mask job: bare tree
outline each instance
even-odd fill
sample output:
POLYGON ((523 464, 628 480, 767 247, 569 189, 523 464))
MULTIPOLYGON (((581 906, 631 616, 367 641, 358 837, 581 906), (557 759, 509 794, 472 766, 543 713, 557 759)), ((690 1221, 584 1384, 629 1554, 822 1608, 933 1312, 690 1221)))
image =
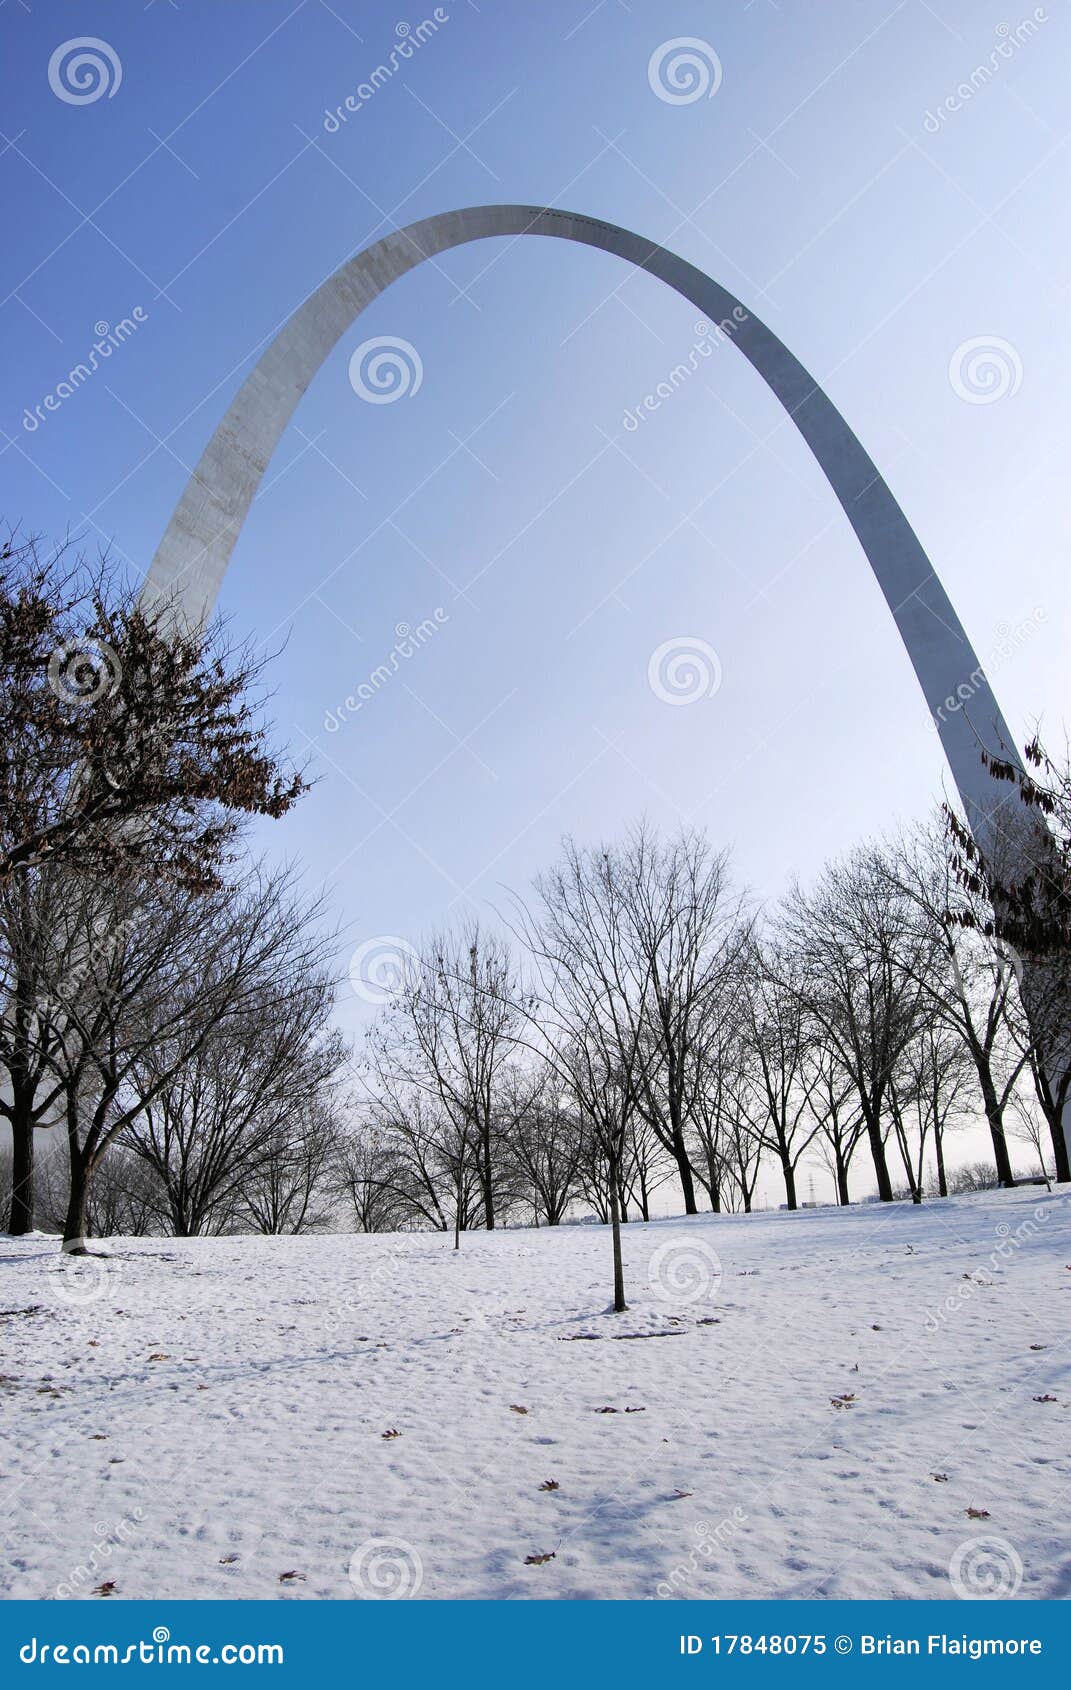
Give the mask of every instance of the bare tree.
POLYGON ((728 853, 715 853, 702 833, 682 833, 664 843, 646 826, 639 827, 615 853, 615 873, 624 903, 623 939, 635 952, 633 972, 649 977, 643 1033, 649 1045, 639 1071, 637 1107, 677 1167, 687 1214, 697 1213, 690 1138, 699 1100, 710 1088, 710 1055, 721 1019, 737 981, 748 932, 741 898, 729 889, 728 853))
POLYGON ((613 1309, 618 1313, 626 1309, 622 1260, 620 1191, 627 1130, 638 1103, 652 1049, 648 1020, 653 989, 651 953, 635 945, 630 902, 634 882, 622 856, 605 848, 583 849, 566 839, 557 865, 537 878, 535 907, 521 911, 521 929, 541 981, 538 1027, 549 1061, 567 1084, 579 1108, 596 1162, 605 1166, 613 1261, 613 1309))
POLYGON ((559 1225, 578 1191, 584 1146, 580 1119, 558 1074, 543 1064, 534 1079, 529 1073, 513 1074, 508 1107, 513 1123, 510 1139, 510 1155, 517 1172, 519 1184, 531 1206, 536 1226, 542 1221, 549 1226, 559 1225))
POLYGON ((990 1134, 999 1184, 1015 1183, 1004 1128, 1004 1115, 1035 1042, 1029 1033, 1016 1052, 1011 1021, 1016 989, 1014 968, 1007 953, 985 933, 985 919, 977 892, 969 893, 958 883, 946 857, 943 839, 931 826, 919 829, 891 855, 878 857, 893 884, 904 891, 915 911, 919 936, 917 980, 933 1017, 952 1030, 968 1052, 973 1063, 990 1134))
POLYGON ((297 1234, 326 1224, 339 1144, 339 1126, 328 1087, 324 1087, 288 1104, 287 1111, 266 1138, 258 1154, 239 1183, 235 1215, 239 1223, 248 1219, 260 1234, 297 1234))
POLYGON ((793 975, 794 958, 754 944, 750 954, 749 985, 745 995, 744 1065, 740 1101, 755 1140, 778 1159, 785 1186, 787 1207, 792 1211, 798 1207, 796 1172, 801 1159, 823 1124, 816 1077, 810 1062, 814 1041, 814 1023, 809 1016, 801 984, 793 975))
POLYGON ((59 1036, 50 1064, 62 1087, 70 1167, 70 1193, 63 1248, 83 1252, 89 1182, 109 1146, 174 1088, 178 1077, 209 1045, 217 1052, 216 1069, 227 1062, 227 1038, 249 1026, 249 1019, 279 1013, 284 1018, 292 981, 306 974, 320 994, 314 1017, 322 1016, 324 972, 333 940, 319 929, 320 904, 296 900, 290 875, 253 876, 249 887, 200 892, 148 881, 88 883, 56 922, 65 936, 60 954, 76 951, 80 968, 54 981, 59 1036))
POLYGON ((940 1196, 948 1195, 943 1143, 946 1129, 962 1107, 972 1069, 968 1051, 947 1025, 936 1019, 922 1023, 894 1066, 889 1088, 889 1106, 912 1201, 918 1205, 924 1196, 927 1153, 932 1143, 940 1196))
POLYGON ((180 1237, 222 1231, 243 1213, 262 1230, 279 1231, 286 1222, 305 1221, 329 1140, 329 1087, 342 1061, 341 1039, 329 1030, 335 983, 327 965, 329 942, 314 920, 320 911, 295 898, 278 880, 268 880, 259 894, 241 896, 237 911, 223 904, 219 913, 220 943, 200 1026, 196 999, 191 1006, 192 1026, 179 1026, 138 1046, 127 1071, 133 1105, 123 1141, 154 1171, 166 1196, 168 1226, 180 1237), (260 932, 255 950, 249 950, 247 928, 260 932), (270 949, 262 946, 269 929, 273 940, 270 949))
POLYGON ((932 966, 933 935, 919 927, 904 892, 892 882, 873 849, 859 849, 844 861, 827 865, 811 893, 795 888, 784 905, 782 923, 786 947, 792 958, 793 979, 808 1011, 851 1081, 863 1120, 881 1201, 893 1198, 885 1148, 887 1095, 894 1065, 930 1006, 922 981, 932 966))
POLYGON ((507 1172, 503 1152, 514 1122, 503 1111, 503 1075, 517 1051, 517 1037, 523 1014, 519 984, 510 951, 502 940, 471 923, 456 934, 436 934, 407 969, 390 1008, 372 1035, 372 1064, 382 1083, 389 1072, 434 1101, 452 1122, 458 1141, 458 1158, 473 1166, 481 1189, 484 1225, 490 1230, 495 1226, 497 1189, 507 1172))

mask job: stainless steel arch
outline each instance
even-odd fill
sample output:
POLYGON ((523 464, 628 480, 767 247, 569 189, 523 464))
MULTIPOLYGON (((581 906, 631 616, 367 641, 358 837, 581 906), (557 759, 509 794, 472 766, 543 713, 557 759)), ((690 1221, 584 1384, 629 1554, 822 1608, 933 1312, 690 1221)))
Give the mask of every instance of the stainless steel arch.
POLYGON ((812 450, 859 538, 912 662, 973 830, 982 842, 991 841, 1009 812, 1010 786, 993 781, 979 757, 983 745, 1015 758, 1014 746, 981 665, 926 554, 873 461, 823 390, 772 331, 723 287, 682 258, 616 225, 550 208, 505 205, 468 208, 427 218, 386 236, 355 256, 306 299, 272 341, 244 382, 197 464, 152 561, 143 592, 149 602, 165 597, 192 623, 207 617, 215 601, 234 545, 271 456, 298 402, 326 357, 355 319, 390 283, 429 257, 477 239, 527 234, 568 239, 610 252, 669 284, 713 323, 731 323, 730 336, 784 406, 812 450))

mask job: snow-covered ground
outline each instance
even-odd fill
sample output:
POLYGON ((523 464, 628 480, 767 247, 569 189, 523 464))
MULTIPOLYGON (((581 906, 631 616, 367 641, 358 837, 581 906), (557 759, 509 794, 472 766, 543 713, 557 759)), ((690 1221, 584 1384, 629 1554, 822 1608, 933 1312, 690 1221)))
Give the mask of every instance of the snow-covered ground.
POLYGON ((0 1240, 0 1515, 8 1538, 0 1587, 8 1597, 89 1596, 100 1586, 120 1597, 353 1597, 400 1592, 434 1598, 947 1597, 957 1591, 1041 1598, 1071 1595, 1066 1533, 1071 1410, 1071 1200, 1039 1188, 928 1204, 659 1222, 625 1229, 629 1313, 608 1314, 609 1236, 592 1226, 467 1236, 457 1258, 441 1235, 111 1242, 109 1262, 61 1260, 51 1239, 0 1240))

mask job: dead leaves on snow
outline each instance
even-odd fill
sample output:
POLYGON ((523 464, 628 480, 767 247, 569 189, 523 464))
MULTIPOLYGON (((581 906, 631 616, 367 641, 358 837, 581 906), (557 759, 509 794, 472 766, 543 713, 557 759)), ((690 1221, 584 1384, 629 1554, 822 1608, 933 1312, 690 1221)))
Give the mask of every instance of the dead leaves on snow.
POLYGON ((856 1395, 853 1391, 830 1399, 833 1409, 847 1409, 855 1406, 856 1400, 856 1395))
POLYGON ((556 1558, 556 1552, 548 1552, 546 1553, 529 1555, 525 1557, 525 1565, 537 1566, 538 1565, 543 1565, 556 1558))

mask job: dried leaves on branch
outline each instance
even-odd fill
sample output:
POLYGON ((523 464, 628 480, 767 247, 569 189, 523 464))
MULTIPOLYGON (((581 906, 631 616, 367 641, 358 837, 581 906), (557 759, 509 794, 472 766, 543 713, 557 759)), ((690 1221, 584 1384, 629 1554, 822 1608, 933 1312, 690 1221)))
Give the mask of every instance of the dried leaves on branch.
POLYGON ((0 884, 30 867, 55 862, 100 875, 144 863, 191 889, 216 885, 239 819, 254 814, 277 817, 288 811, 307 786, 300 772, 285 768, 261 720, 264 659, 228 645, 219 630, 189 630, 168 614, 149 614, 103 565, 94 570, 64 549, 45 559, 35 542, 12 540, 0 547, 0 884))
MULTIPOLYGON (((1024 876, 1010 873, 1004 863, 999 845, 983 850, 960 817, 947 805, 945 811, 955 877, 968 899, 967 909, 956 917, 963 926, 980 926, 985 933, 1011 946, 1026 958, 1065 960, 1071 948, 1071 759, 1066 754, 1062 765, 1055 762, 1036 735, 1024 748, 1027 770, 1011 759, 981 753, 982 762, 994 779, 1008 783, 1010 789, 1004 824, 1018 837, 1028 832, 1033 870, 1024 876), (985 901, 985 915, 976 914, 977 900, 985 901)), ((1021 854, 1010 853, 1011 861, 1021 861, 1021 854)))

